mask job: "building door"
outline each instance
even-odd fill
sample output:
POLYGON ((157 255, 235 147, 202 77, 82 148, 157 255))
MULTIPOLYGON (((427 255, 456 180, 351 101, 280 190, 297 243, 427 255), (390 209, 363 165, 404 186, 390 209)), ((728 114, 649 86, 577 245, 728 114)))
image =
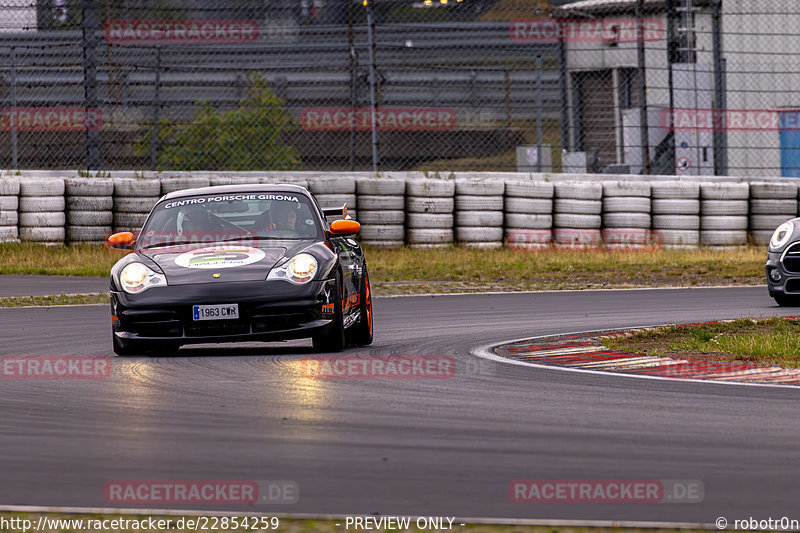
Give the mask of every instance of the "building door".
POLYGON ((573 86, 577 101, 576 110, 577 116, 575 122, 577 127, 576 138, 578 149, 587 153, 587 157, 590 161, 593 152, 597 151, 599 161, 598 170, 610 164, 615 164, 617 160, 616 154, 617 146, 615 116, 616 104, 613 83, 613 78, 611 69, 573 73, 573 86))

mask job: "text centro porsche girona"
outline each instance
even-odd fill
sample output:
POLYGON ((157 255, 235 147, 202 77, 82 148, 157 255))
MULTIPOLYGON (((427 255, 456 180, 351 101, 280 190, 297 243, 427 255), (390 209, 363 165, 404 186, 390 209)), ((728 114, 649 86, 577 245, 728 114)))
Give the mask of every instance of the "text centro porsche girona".
POLYGON ((185 344, 242 341, 269 341, 311 337, 318 351, 338 351, 349 345, 370 345, 373 339, 373 326, 369 279, 364 253, 354 237, 361 225, 347 217, 346 207, 323 209, 305 188, 292 185, 230 185, 174 191, 160 199, 149 214, 138 236, 128 232, 113 234, 108 241, 112 247, 132 250, 111 268, 110 287, 114 352, 120 355, 170 352, 185 344), (339 218, 329 224, 326 218, 339 218))

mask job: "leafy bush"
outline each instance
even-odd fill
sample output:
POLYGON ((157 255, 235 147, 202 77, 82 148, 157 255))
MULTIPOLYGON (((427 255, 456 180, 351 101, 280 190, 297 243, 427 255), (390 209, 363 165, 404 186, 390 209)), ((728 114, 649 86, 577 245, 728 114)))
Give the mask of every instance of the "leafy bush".
MULTIPOLYGON (((249 85, 247 93, 236 108, 228 111, 215 110, 208 102, 198 102, 200 108, 190 123, 185 125, 171 123, 165 120, 159 121, 157 167, 162 170, 288 170, 301 168, 298 152, 292 147, 282 144, 282 134, 294 127, 294 121, 275 94, 269 89, 267 81, 259 73, 251 73, 248 77, 249 85)), ((152 140, 152 129, 137 140, 136 155, 142 156, 150 153, 152 140)))

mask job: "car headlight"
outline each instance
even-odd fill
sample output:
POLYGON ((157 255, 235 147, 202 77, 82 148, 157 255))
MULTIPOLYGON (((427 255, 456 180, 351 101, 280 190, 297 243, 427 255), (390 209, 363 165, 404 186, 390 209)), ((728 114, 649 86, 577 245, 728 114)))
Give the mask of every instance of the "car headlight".
POLYGON ((792 235, 794 230, 794 226, 791 220, 783 223, 776 229, 771 238, 770 245, 774 248, 779 248, 783 246, 788 242, 792 235))
POLYGON ((125 292, 132 294, 136 294, 153 287, 162 286, 167 286, 166 278, 161 274, 155 272, 142 263, 135 262, 129 264, 123 268, 119 275, 119 279, 121 287, 125 292))
POLYGON ((270 271, 267 279, 284 279, 299 284, 306 283, 312 280, 318 268, 318 263, 315 257, 307 253, 301 253, 292 258, 291 260, 281 266, 270 271))

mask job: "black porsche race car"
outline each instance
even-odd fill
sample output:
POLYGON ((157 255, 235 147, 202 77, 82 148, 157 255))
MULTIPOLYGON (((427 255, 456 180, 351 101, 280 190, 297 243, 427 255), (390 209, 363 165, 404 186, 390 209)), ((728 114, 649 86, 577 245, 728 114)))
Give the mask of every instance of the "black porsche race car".
POLYGON ((769 243, 766 266, 766 275, 769 294, 780 306, 800 306, 800 217, 783 222, 774 232, 769 243))
POLYGON ((306 188, 290 185, 231 185, 184 190, 167 194, 154 206, 138 236, 128 232, 113 234, 108 241, 112 247, 133 250, 113 266, 110 277, 113 348, 118 355, 173 352, 181 345, 206 342, 269 341, 311 337, 318 351, 339 351, 348 345, 370 345, 373 337, 370 285, 364 253, 355 238, 361 226, 347 216, 346 207, 322 209, 306 188))

